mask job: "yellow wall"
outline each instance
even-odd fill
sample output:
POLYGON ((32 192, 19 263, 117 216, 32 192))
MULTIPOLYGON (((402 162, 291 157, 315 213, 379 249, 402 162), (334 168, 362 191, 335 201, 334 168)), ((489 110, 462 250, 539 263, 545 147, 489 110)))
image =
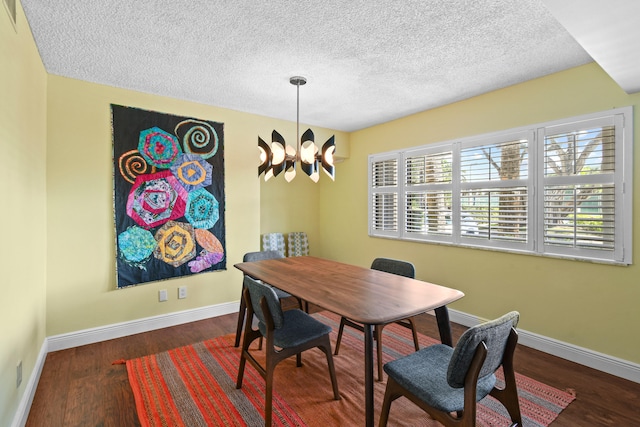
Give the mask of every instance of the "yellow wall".
POLYGON ((33 369, 45 336, 46 205, 45 179, 46 167, 46 75, 23 13, 18 2, 16 31, 4 10, 0 5, 0 195, 2 199, 0 218, 3 227, 0 248, 1 293, 0 302, 0 426, 10 425, 33 369), (20 359, 23 364, 23 383, 16 389, 16 365, 20 359))
MULTIPOLYGON (((640 336, 640 269, 637 264, 626 267, 430 244, 405 242, 369 237, 367 227, 367 156, 373 153, 443 141, 462 136, 474 135, 630 105, 634 105, 635 141, 640 141, 640 94, 627 96, 597 65, 593 63, 460 102, 352 133, 350 158, 338 167, 336 185, 321 187, 320 243, 319 255, 367 267, 375 256, 386 256, 406 259, 416 264, 418 278, 460 289, 467 295, 451 308, 482 318, 492 318, 512 309, 521 311, 520 327, 528 331, 640 364, 640 341, 630 338, 640 336)), ((640 216, 635 214, 633 239, 636 254, 639 250, 640 216)), ((634 173, 635 213, 640 201, 640 173, 634 173)), ((638 169, 640 150, 635 149, 634 164, 638 169)))

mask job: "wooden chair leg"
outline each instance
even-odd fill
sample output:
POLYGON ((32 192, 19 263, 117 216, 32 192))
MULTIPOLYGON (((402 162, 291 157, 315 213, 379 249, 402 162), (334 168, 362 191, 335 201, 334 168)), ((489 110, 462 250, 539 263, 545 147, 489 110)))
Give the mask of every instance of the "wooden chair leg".
POLYGON ((267 368, 265 379, 266 383, 265 402, 265 427, 271 427, 272 423, 272 407, 273 385, 273 375, 274 367, 270 368, 272 369, 267 368))
POLYGON ((500 401, 507 410, 510 416, 512 421, 518 425, 522 425, 522 419, 520 407, 513 363, 513 354, 517 341, 517 334, 512 330, 508 341, 502 368, 504 376, 505 384, 503 389, 494 388, 490 393, 493 397, 500 401))
MULTIPOLYGON (((243 354, 241 357, 239 367, 237 380, 236 385, 236 389, 241 389, 243 380, 244 371, 246 363, 246 359, 243 354)), ((244 354, 244 349, 243 352, 244 354)))
POLYGON ((334 355, 338 355, 341 341, 344 329, 345 323, 345 319, 343 316, 341 319, 338 333, 335 346, 334 355))
POLYGON ((494 388, 490 394, 499 401, 500 401, 507 410, 512 421, 516 423, 516 425, 522 425, 522 420, 517 393, 517 389, 513 388, 507 388, 500 390, 494 388))
POLYGON ((238 389, 242 388, 243 379, 246 362, 248 357, 248 349, 251 343, 255 338, 250 338, 254 335, 253 331, 245 331, 243 340, 240 360, 236 385, 237 390, 238 389))
MULTIPOLYGON (((262 342, 262 334, 257 330, 253 330, 251 321, 250 323, 249 321, 243 331, 243 336, 241 353, 236 388, 240 389, 242 386, 244 372, 247 359, 251 357, 248 350, 252 342, 256 339, 260 339, 260 345, 262 342)), ((247 307, 246 302, 249 298, 249 293, 248 289, 244 288, 242 298, 245 302, 245 308, 247 307)), ((246 309, 247 317, 253 318, 254 314, 252 309, 250 307, 246 309)))
POLYGON ((390 410, 391 403, 396 399, 402 396, 401 389, 397 384, 393 378, 389 377, 387 383, 384 396, 379 423, 379 427, 386 427, 388 421, 390 410))
POLYGON ((243 326, 245 322, 246 308, 246 304, 243 298, 241 296, 240 302, 239 313, 238 311, 237 327, 235 340, 234 347, 239 347, 242 334, 243 326))
POLYGON ((335 400, 340 400, 341 398, 339 392, 337 380, 334 363, 333 362, 333 358, 331 352, 331 348, 329 336, 326 336, 326 343, 317 347, 324 352, 326 356, 330 376, 335 400))
POLYGON ((251 325, 247 325, 249 329, 244 331, 242 345, 241 354, 236 385, 237 390, 238 389, 242 388, 243 378, 247 359, 251 357, 248 350, 252 342, 258 339, 262 342, 262 337, 259 331, 255 331, 251 329, 251 325))
POLYGON ((411 326, 412 333, 413 337, 415 350, 417 351, 421 350, 420 349, 417 330, 415 321, 411 318, 408 319, 408 320, 411 326))

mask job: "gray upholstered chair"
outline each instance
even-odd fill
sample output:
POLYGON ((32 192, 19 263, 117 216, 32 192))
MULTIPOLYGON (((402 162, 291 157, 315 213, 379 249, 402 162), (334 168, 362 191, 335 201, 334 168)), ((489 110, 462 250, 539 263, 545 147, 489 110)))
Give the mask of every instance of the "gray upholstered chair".
POLYGON ((470 328, 460 338, 455 349, 443 344, 433 345, 383 365, 388 377, 379 426, 386 426, 392 401, 403 395, 428 413, 433 418, 446 426, 456 426, 469 427, 476 425, 476 403, 488 395, 493 396, 504 405, 515 425, 522 425, 513 364, 513 357, 518 337, 515 328, 519 319, 519 312, 512 311, 497 319, 470 328), (495 371, 502 366, 506 385, 499 389, 495 387, 496 381, 495 371))
POLYGON ((305 256, 309 255, 309 247, 308 238, 306 232, 292 232, 288 234, 288 257, 297 256, 305 256))
MULTIPOLYGON (((274 250, 270 251, 263 251, 246 253, 243 258, 243 262, 248 262, 272 259, 284 258, 284 255, 279 251, 274 250)), ((242 334, 242 329, 245 322, 246 306, 241 293, 239 312, 238 313, 236 336, 235 341, 235 347, 239 347, 242 334)), ((274 289, 279 299, 287 298, 293 296, 288 293, 279 289, 275 288, 274 289)), ((304 307, 302 301, 298 298, 296 298, 300 308, 304 307)), ((244 282, 242 288, 244 291, 244 282)))
POLYGON ((246 361, 250 362, 266 381, 265 403, 265 426, 271 426, 272 420, 272 402, 274 369, 279 362, 296 354, 297 367, 302 366, 301 353, 306 350, 317 347, 325 353, 333 389, 333 396, 336 401, 340 399, 331 349, 330 337, 331 327, 317 320, 302 310, 295 309, 283 311, 273 287, 245 276, 243 296, 247 307, 247 314, 251 319, 254 314, 258 319, 258 329, 254 329, 251 323, 247 322, 244 332, 244 337, 236 387, 241 389, 246 361), (265 366, 261 365, 248 349, 253 341, 265 337, 265 366))
MULTIPOLYGON (((371 269, 382 271, 389 273, 411 278, 415 278, 415 268, 412 263, 405 261, 386 258, 375 258, 371 265, 371 269)), ((376 341, 378 376, 378 380, 381 381, 383 373, 382 352, 382 332, 385 325, 376 325, 374 328, 374 337, 376 341)), ((335 355, 338 355, 342 337, 345 325, 363 331, 364 327, 346 318, 342 317, 341 320, 335 347, 335 355)), ((412 330, 414 345, 416 351, 420 350, 416 326, 413 318, 397 321, 396 323, 412 330)))
POLYGON ((270 251, 274 250, 279 252, 284 258, 286 255, 286 249, 284 235, 281 233, 275 232, 277 233, 267 233, 262 236, 262 247, 263 251, 270 251))

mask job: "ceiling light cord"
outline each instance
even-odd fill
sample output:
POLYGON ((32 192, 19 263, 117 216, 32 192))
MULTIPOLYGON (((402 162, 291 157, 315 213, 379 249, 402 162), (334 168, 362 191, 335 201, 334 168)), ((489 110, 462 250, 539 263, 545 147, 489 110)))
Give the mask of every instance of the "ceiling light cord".
POLYGON ((300 91, 300 81, 296 81, 297 95, 297 101, 296 106, 297 104, 296 121, 296 137, 297 145, 296 156, 296 160, 299 161, 300 159, 300 152, 301 148, 300 133, 299 129, 300 125, 300 119, 299 115, 300 107, 300 99, 299 95, 300 91))

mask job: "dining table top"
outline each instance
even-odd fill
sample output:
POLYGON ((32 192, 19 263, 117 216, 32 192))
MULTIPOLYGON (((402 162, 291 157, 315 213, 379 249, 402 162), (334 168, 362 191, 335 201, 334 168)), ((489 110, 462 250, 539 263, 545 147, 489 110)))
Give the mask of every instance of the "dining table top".
POLYGON ((419 280, 327 259, 310 256, 300 256, 239 263, 235 267, 252 277, 274 286, 308 302, 360 323, 374 325, 386 324, 420 314, 446 305, 463 297, 464 293, 458 290, 419 280))

